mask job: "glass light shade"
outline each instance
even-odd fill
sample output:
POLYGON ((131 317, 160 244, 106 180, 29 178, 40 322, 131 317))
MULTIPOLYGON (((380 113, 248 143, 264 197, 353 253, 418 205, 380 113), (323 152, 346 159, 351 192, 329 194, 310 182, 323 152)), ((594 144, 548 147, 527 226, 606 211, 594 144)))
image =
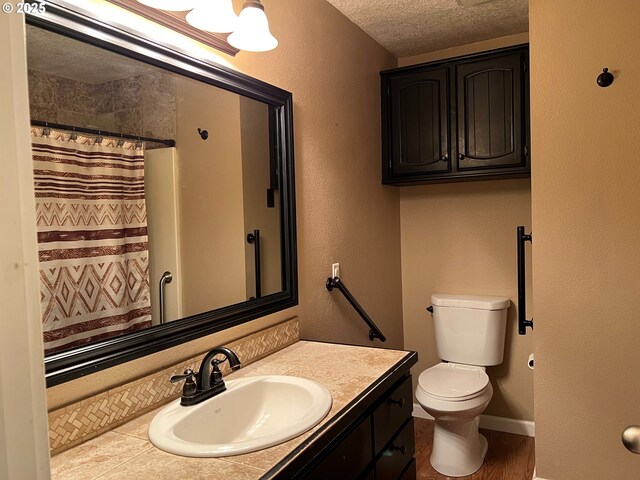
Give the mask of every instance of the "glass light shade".
POLYGON ((195 28, 211 32, 220 33, 226 33, 234 31, 238 24, 238 18, 233 9, 232 0, 201 0, 194 10, 190 11, 186 16, 186 21, 195 28))
POLYGON ((138 2, 150 7, 162 10, 169 11, 185 11, 190 10, 194 8, 199 4, 201 0, 138 0, 138 2))
POLYGON ((238 28, 228 37, 227 41, 236 48, 247 51, 256 52, 268 51, 277 47, 278 41, 270 32, 267 18, 261 4, 258 2, 248 1, 243 8, 239 16, 238 28))

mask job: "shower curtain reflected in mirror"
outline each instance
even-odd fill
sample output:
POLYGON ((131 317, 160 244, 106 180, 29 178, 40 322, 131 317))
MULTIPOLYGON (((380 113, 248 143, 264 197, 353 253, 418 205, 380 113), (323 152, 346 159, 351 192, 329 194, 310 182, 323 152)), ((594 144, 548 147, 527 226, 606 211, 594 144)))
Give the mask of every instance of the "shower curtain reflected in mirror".
POLYGON ((40 269, 41 304, 45 355, 151 326, 151 312, 149 286, 149 261, 144 182, 144 151, 140 143, 41 128, 31 127, 34 170, 37 226, 40 269))

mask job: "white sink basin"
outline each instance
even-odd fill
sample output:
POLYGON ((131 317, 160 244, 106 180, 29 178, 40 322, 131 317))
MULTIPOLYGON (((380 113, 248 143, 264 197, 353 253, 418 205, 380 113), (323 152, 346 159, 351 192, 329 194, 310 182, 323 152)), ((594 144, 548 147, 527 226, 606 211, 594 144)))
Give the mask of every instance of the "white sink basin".
POLYGON ((194 406, 183 406, 176 400, 160 411, 153 419, 149 427, 149 438, 155 446, 167 452, 190 457, 217 457, 241 454, 263 449, 289 440, 305 432, 320 422, 330 410, 332 403, 331 393, 322 385, 309 379, 286 376, 257 376, 225 381, 227 388, 225 392, 194 406))

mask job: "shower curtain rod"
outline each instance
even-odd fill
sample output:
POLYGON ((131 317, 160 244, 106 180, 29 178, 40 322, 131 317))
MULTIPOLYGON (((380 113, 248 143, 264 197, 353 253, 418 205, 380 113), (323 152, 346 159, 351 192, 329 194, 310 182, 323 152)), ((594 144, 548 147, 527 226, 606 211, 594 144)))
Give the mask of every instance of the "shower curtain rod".
POLYGON ((166 139, 164 140, 147 137, 137 136, 111 132, 103 130, 80 127, 43 121, 31 120, 31 125, 34 126, 65 130, 74 132, 91 134, 108 137, 112 137, 130 140, 134 140, 146 142, 151 142, 164 145, 170 147, 175 147, 176 143, 174 139, 166 139))

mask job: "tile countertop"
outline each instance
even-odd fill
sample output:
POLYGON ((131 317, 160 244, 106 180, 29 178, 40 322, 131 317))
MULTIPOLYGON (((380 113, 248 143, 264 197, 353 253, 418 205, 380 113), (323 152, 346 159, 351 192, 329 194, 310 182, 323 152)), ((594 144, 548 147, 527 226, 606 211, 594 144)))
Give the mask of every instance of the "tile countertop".
POLYGON ((148 439, 147 430, 151 420, 161 407, 100 436, 51 458, 51 479, 58 480, 124 479, 129 478, 161 480, 166 479, 187 478, 194 480, 217 478, 232 478, 236 480, 259 479, 323 425, 331 419, 380 377, 407 356, 408 352, 375 348, 303 341, 299 342, 224 377, 230 379, 259 375, 292 375, 316 380, 326 386, 332 394, 333 402, 330 412, 317 426, 302 435, 286 442, 264 450, 241 455, 219 458, 189 458, 166 453, 153 446, 148 439))

